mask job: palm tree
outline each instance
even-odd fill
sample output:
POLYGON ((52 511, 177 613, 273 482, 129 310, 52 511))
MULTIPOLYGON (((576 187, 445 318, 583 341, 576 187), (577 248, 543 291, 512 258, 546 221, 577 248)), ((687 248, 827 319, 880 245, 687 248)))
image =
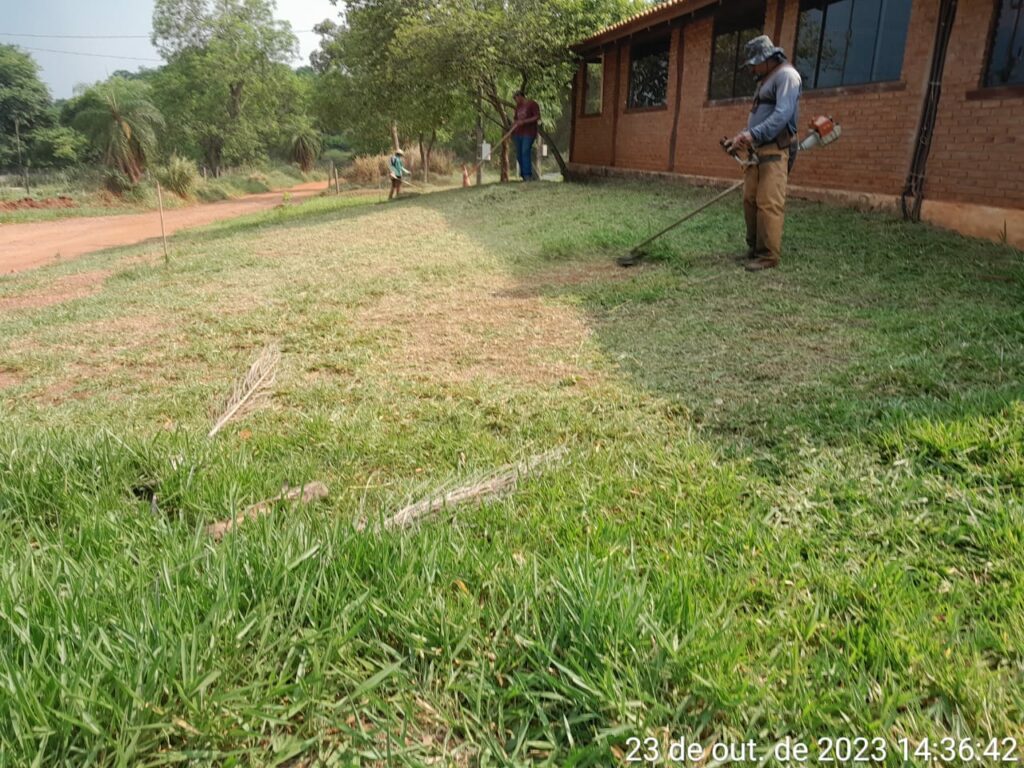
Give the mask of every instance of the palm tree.
POLYGON ((149 99, 149 88, 145 83, 114 78, 87 91, 82 97, 82 106, 74 121, 75 127, 87 135, 94 146, 102 155, 107 166, 122 173, 134 184, 138 182, 146 166, 147 158, 155 152, 157 141, 156 132, 164 123, 162 115, 149 99))
POLYGON ((322 144, 319 133, 308 123, 302 123, 292 126, 290 140, 290 153, 292 161, 297 163, 303 172, 308 172, 313 166, 322 149, 322 144))

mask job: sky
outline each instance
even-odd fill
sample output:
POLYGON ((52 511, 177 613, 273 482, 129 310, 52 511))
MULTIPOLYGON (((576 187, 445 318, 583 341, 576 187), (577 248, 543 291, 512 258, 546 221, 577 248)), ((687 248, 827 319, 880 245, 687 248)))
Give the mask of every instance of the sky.
MULTIPOLYGON (((0 0, 0 44, 15 44, 30 54, 41 67, 41 76, 55 99, 71 97, 77 84, 90 84, 105 79, 116 70, 135 70, 141 67, 158 67, 162 62, 149 40, 154 0, 0 0), (94 38, 98 35, 122 37, 94 38)), ((319 37, 310 31, 314 25, 327 18, 337 20, 338 9, 327 0, 277 0, 276 17, 290 22, 300 45, 300 58, 295 60, 294 65, 308 64, 310 54, 318 45, 319 37)))

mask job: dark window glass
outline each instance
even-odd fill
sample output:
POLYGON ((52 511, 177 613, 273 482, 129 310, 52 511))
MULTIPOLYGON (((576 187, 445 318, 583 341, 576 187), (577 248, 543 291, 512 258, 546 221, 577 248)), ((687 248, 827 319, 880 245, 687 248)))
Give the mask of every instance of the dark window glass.
POLYGON ((802 76, 806 88, 820 88, 895 80, 900 78, 912 0, 801 0, 794 64, 802 76))
POLYGON ((878 81, 898 81, 901 75, 907 28, 909 24, 911 8, 911 0, 883 0, 881 15, 881 24, 872 78, 878 81))
POLYGON ((985 86, 1003 86, 1017 84, 1024 84, 1024 0, 999 0, 998 15, 996 21, 985 80, 985 86))
POLYGON ((586 61, 585 82, 585 93, 584 114, 589 115, 601 114, 602 109, 604 64, 603 59, 586 61))
POLYGON ((747 42, 762 33, 764 18, 764 4, 758 0, 752 2, 748 0, 739 4, 730 4, 727 9, 720 10, 716 16, 715 23, 709 89, 709 99, 720 99, 753 96, 756 82, 744 65, 744 49, 747 42))
POLYGON ((631 45, 630 82, 628 107, 635 108, 661 106, 667 103, 669 58, 670 40, 666 39, 631 45))

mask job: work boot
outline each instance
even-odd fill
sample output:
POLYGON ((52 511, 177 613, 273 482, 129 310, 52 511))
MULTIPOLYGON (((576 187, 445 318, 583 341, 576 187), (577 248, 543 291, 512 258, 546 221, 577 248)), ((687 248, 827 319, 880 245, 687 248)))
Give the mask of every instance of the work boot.
POLYGON ((742 265, 758 258, 757 254, 753 248, 748 248, 745 252, 735 255, 733 258, 736 263, 742 265))
POLYGON ((745 267, 746 271, 754 272, 768 269, 776 267, 779 262, 779 257, 763 256, 748 263, 745 267))

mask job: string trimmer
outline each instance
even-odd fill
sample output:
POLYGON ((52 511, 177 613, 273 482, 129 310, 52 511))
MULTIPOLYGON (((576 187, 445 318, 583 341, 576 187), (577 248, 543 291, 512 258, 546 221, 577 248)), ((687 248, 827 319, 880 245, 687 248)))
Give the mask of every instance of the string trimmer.
MULTIPOLYGON (((726 197, 743 186, 746 181, 742 180, 736 183, 665 228, 638 244, 626 255, 616 259, 616 263, 624 267, 632 266, 640 262, 646 255, 643 249, 650 244, 726 197)), ((841 128, 829 117, 820 116, 813 119, 810 124, 811 132, 799 143, 799 151, 805 151, 832 143, 841 136, 841 128)), ((759 161, 756 151, 750 150, 746 158, 740 156, 738 152, 727 145, 727 140, 723 139, 720 143, 724 150, 734 158, 744 170, 748 167, 757 165, 759 161)))

